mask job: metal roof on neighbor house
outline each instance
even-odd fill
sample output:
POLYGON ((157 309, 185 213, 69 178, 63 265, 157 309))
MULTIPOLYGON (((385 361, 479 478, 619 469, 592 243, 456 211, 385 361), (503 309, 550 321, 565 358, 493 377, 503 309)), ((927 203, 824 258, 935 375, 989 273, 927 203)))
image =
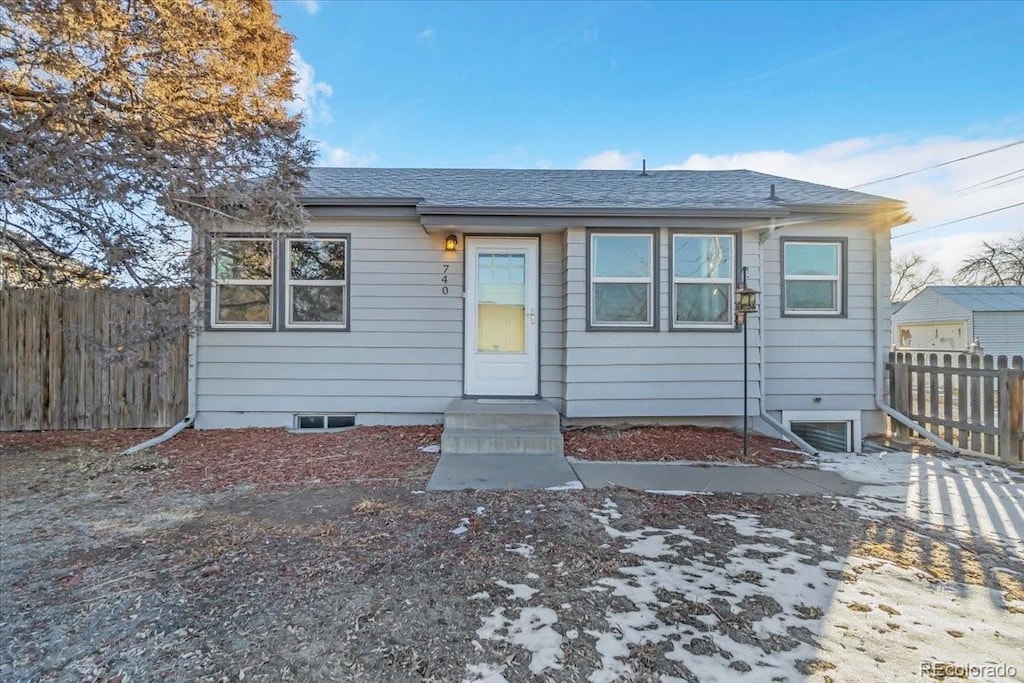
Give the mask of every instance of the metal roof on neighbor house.
POLYGON ((930 289, 963 307, 976 312, 1024 311, 1024 286, 931 286, 930 289))
POLYGON ((849 208, 898 207, 902 202, 873 195, 745 170, 707 171, 610 171, 586 170, 322 168, 312 168, 302 193, 304 201, 311 204, 346 203, 370 202, 460 209, 491 208, 573 210, 586 209, 667 210, 785 210, 791 206, 808 205, 849 208), (776 199, 770 198, 772 183, 775 187, 776 199))

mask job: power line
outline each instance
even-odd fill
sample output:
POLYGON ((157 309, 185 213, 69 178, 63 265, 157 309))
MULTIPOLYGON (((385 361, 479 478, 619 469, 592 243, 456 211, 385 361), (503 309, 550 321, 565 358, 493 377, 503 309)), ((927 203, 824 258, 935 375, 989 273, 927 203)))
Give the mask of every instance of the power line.
MULTIPOLYGON (((1024 175, 1017 175, 1016 177, 1012 177, 998 182, 992 183, 984 187, 980 187, 969 192, 962 192, 960 196, 965 196, 988 189, 990 189, 1010 183, 1017 182, 1024 180, 1024 175)), ((1024 169, 1021 169, 1018 174, 1024 173, 1024 169)))
POLYGON ((1022 206, 1024 206, 1024 201, 1011 205, 965 217, 923 228, 898 235, 891 236, 893 240, 899 238, 962 222, 983 216, 1003 211, 1022 206))
POLYGON ((912 175, 980 156, 998 151, 1019 145, 1024 144, 1024 138, 1013 142, 998 146, 975 153, 919 169, 879 179, 853 186, 847 189, 855 189, 871 185, 912 175))
POLYGON ((991 182, 1015 174, 1024 172, 1024 167, 1016 170, 996 176, 984 181, 958 189, 956 192, 962 192, 982 185, 986 185, 991 182))

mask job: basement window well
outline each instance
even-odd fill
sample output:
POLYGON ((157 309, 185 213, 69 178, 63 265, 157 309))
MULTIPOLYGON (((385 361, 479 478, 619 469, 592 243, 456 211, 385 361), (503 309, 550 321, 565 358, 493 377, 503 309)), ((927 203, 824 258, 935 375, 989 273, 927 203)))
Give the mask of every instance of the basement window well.
POLYGON ((313 430, 336 429, 355 426, 355 419, 354 415, 336 415, 314 414, 301 414, 296 416, 296 428, 300 430, 313 430))
POLYGON ((783 421, 792 432, 820 451, 844 453, 860 451, 860 416, 858 412, 832 411, 783 411, 783 421))

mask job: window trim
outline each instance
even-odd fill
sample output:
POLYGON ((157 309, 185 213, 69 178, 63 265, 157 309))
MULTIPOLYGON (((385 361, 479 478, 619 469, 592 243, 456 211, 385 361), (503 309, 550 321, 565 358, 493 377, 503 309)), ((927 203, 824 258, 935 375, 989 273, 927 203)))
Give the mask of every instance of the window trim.
POLYGON ((349 234, 306 233, 298 236, 283 237, 282 262, 282 291, 280 295, 282 310, 282 330, 312 330, 319 329, 345 331, 349 330, 350 314, 350 266, 351 242, 349 234), (345 280, 292 280, 291 275, 291 243, 303 241, 339 241, 345 243, 345 280), (292 322, 292 296, 293 286, 343 286, 344 321, 340 322, 292 322))
POLYGON ((686 229, 670 229, 669 234, 669 313, 668 330, 674 332, 739 332, 742 328, 737 324, 735 315, 736 291, 741 278, 742 266, 742 232, 733 230, 717 231, 712 229, 688 228, 686 229), (675 240, 677 236, 698 237, 716 237, 727 236, 732 238, 734 272, 730 280, 729 319, 728 323, 710 323, 706 322, 680 323, 676 322, 676 284, 696 283, 694 284, 726 282, 727 278, 676 278, 674 264, 675 254, 675 240))
POLYGON ((645 332, 658 331, 660 318, 659 295, 659 275, 660 271, 659 248, 659 228, 640 229, 618 228, 587 228, 585 250, 585 281, 586 291, 585 295, 586 331, 595 332, 605 331, 624 332, 645 332), (649 237, 651 245, 651 274, 649 278, 599 278, 598 283, 640 283, 649 284, 650 292, 648 300, 650 321, 643 323, 593 323, 594 301, 594 280, 592 275, 593 241, 595 236, 649 237))
POLYGON ((275 274, 277 270, 278 251, 277 240, 268 236, 231 234, 212 235, 209 241, 210 249, 209 267, 210 283, 208 300, 209 304, 209 315, 207 319, 211 329, 274 330, 277 324, 275 274), (271 276, 269 280, 229 279, 222 280, 216 277, 216 243, 221 242, 241 242, 244 241, 258 241, 269 242, 271 247, 270 260, 271 276), (269 306, 270 320, 264 323, 236 322, 222 322, 218 320, 219 289, 220 285, 259 286, 270 286, 270 299, 269 306))
POLYGON ((780 241, 780 316, 790 318, 848 318, 848 237, 782 237, 780 241), (838 246, 837 276, 800 276, 786 277, 786 248, 787 244, 834 244, 838 246), (817 312, 812 310, 788 310, 786 298, 786 285, 788 280, 799 281, 836 281, 837 309, 817 312))
POLYGON ((860 411, 807 410, 798 410, 796 411, 782 411, 782 420, 787 429, 791 429, 793 422, 802 423, 845 423, 849 425, 848 436, 851 441, 849 452, 859 453, 862 449, 862 415, 860 411))

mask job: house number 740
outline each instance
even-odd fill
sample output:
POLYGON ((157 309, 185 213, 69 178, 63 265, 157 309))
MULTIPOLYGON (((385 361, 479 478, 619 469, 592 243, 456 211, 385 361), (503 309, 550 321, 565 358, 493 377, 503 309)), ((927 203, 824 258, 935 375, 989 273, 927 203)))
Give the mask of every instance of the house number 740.
POLYGON ((448 295, 449 291, 448 282, 448 273, 450 266, 449 264, 443 264, 442 267, 443 269, 441 279, 442 284, 441 291, 443 295, 448 295))

